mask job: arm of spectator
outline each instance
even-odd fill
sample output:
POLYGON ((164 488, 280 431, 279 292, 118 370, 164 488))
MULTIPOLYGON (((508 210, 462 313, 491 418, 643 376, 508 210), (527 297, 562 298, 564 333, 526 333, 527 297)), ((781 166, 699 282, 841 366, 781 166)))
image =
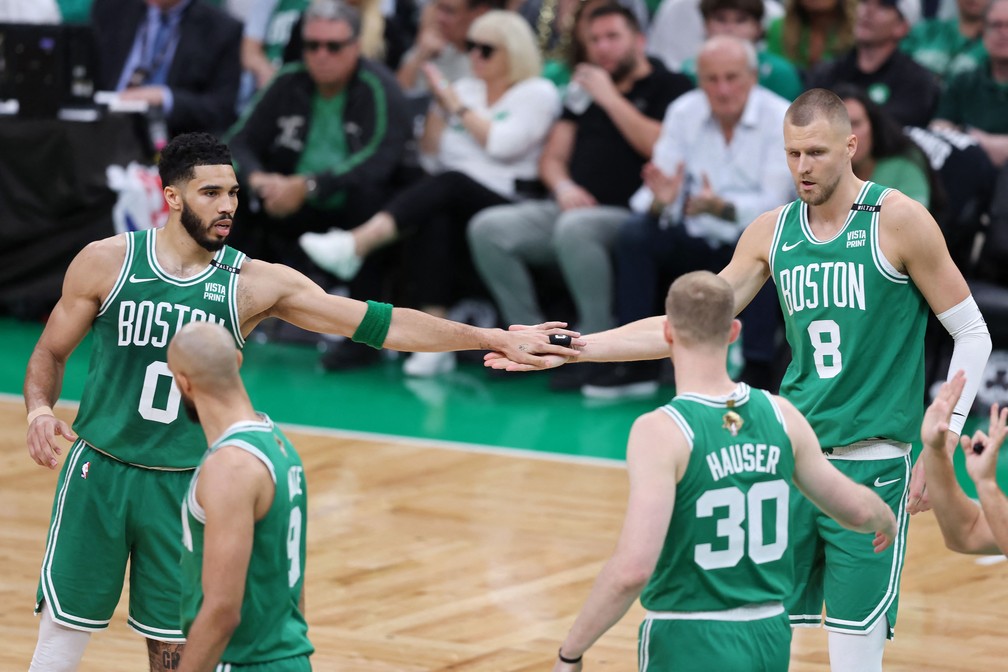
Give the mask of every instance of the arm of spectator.
POLYGON ((209 60, 213 65, 211 78, 201 90, 188 90, 178 87, 171 87, 172 109, 167 115, 168 128, 197 128, 215 131, 227 128, 234 120, 236 103, 240 84, 242 25, 229 17, 227 21, 221 21, 212 25, 212 31, 219 36, 212 40, 204 40, 204 47, 209 49, 215 46, 217 50, 209 60))
POLYGON ((661 130, 661 122, 644 114, 616 88, 609 74, 603 69, 594 65, 583 63, 577 66, 573 79, 581 85, 607 114, 624 138, 640 156, 649 160, 661 130))
POLYGON ((425 120, 424 130, 419 143, 420 150, 425 155, 433 157, 437 156, 439 152, 441 138, 446 125, 446 119, 444 114, 437 105, 433 104, 429 107, 425 120))
POLYGON ((1008 135, 989 133, 975 128, 971 128, 966 132, 978 142, 987 154, 993 164, 997 167, 1001 167, 1008 163, 1008 135))
POLYGON ((261 41, 246 36, 242 38, 241 57, 242 67, 252 73, 255 78, 257 88, 262 88, 270 81, 277 71, 276 66, 266 57, 261 41))
POLYGON ((553 125, 540 158, 539 165, 540 176, 544 184, 553 194, 559 206, 564 211, 577 208, 597 206, 597 200, 586 190, 572 180, 568 169, 577 131, 576 123, 562 118, 553 125))
POLYGON ((436 10, 433 3, 428 3, 423 10, 418 33, 415 43, 402 60, 396 75, 398 82, 405 92, 413 91, 417 86, 421 73, 423 65, 439 54, 445 45, 445 41, 436 28, 433 15, 436 10))

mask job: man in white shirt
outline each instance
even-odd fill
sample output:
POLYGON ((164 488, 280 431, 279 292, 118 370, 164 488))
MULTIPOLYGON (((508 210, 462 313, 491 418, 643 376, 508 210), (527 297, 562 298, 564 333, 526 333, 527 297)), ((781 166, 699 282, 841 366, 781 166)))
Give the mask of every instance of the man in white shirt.
MULTIPOLYGON (((788 101, 757 85, 757 56, 752 44, 728 35, 708 39, 697 60, 699 89, 683 95, 668 108, 652 160, 643 170, 644 185, 630 201, 636 215, 622 225, 615 248, 615 293, 617 320, 621 325, 653 314, 659 298, 657 288, 683 273, 695 270, 719 270, 730 260, 739 235, 748 223, 761 213, 793 199, 793 183, 785 163, 782 127, 788 101)), ((775 332, 779 315, 772 292, 763 292, 743 314, 743 353, 747 362, 742 378, 751 385, 774 388, 775 332)), ((617 363, 597 374, 583 390, 587 396, 603 398, 649 394, 658 386, 655 362, 617 363)))

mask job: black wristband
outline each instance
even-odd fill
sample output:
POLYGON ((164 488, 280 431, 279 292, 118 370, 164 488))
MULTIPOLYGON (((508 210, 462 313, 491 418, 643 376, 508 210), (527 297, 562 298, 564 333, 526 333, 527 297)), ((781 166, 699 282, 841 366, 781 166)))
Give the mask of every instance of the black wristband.
POLYGON ((562 645, 558 651, 558 657, 560 661, 566 664, 576 664, 582 661, 583 654, 575 658, 567 658, 562 654, 562 645))

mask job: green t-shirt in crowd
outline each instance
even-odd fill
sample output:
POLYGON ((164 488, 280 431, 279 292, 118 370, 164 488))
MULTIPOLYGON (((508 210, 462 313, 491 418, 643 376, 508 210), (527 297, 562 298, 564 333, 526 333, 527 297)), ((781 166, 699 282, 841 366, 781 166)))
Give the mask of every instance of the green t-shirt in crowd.
POLYGON ((943 79, 974 70, 986 60, 986 51, 980 36, 969 40, 960 33, 958 19, 939 20, 932 19, 917 24, 900 44, 901 49, 919 63, 943 79))
MULTIPOLYGON (((784 44, 784 17, 778 17, 771 22, 767 29, 766 36, 766 51, 781 56, 791 63, 800 70, 805 70, 816 64, 810 63, 809 47, 810 33, 808 26, 802 26, 797 46, 797 52, 793 57, 787 53, 784 44)), ((835 29, 827 37, 826 44, 819 62, 824 62, 839 56, 843 49, 837 45, 837 35, 835 29)))
POLYGON ((910 158, 903 156, 895 156, 882 159, 877 162, 873 172, 868 178, 870 181, 886 187, 894 188, 930 209, 930 186, 926 172, 919 163, 910 158))
POLYGON ((938 105, 935 118, 949 121, 966 128, 972 127, 989 133, 1008 134, 1008 82, 1000 83, 994 80, 991 73, 989 60, 984 59, 983 63, 973 71, 965 72, 951 78, 947 83, 938 105))
MULTIPOLYGON (((301 175, 321 173, 341 165, 349 154, 343 124, 343 119, 346 102, 346 92, 342 91, 331 98, 325 98, 315 93, 312 104, 311 121, 304 144, 304 149, 297 164, 296 173, 301 175)), ((346 193, 341 191, 314 205, 324 209, 337 209, 345 203, 346 193)))

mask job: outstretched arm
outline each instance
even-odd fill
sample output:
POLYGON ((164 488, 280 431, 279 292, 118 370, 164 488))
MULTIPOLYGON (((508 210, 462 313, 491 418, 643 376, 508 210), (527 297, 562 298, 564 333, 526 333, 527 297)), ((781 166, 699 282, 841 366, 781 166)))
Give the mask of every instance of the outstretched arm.
POLYGON ((1008 499, 998 485, 996 479, 996 470, 999 452, 1005 438, 1008 421, 1008 408, 1002 409, 994 403, 991 408, 989 429, 987 436, 980 430, 972 437, 964 436, 961 443, 965 455, 967 470, 975 484, 982 509, 982 520, 987 524, 998 552, 1004 552, 1008 547, 1008 499))
MULTIPOLYGON (((289 267, 252 260, 243 267, 239 289, 239 310, 243 334, 248 334, 262 319, 273 316, 308 330, 351 337, 356 333, 369 310, 366 303, 352 299, 328 294, 305 276, 289 267)), ((394 308, 382 347, 409 352, 441 352, 463 350, 490 350, 502 353, 510 359, 536 368, 542 355, 576 356, 576 348, 552 345, 548 339, 551 334, 564 334, 577 337, 577 333, 556 327, 542 331, 509 331, 480 328, 435 317, 412 309, 394 308)), ((574 346, 582 342, 575 338, 574 346)))
POLYGON ((865 533, 876 532, 874 543, 876 552, 881 552, 891 544, 897 533, 896 520, 892 510, 869 488, 855 483, 841 473, 823 455, 817 438, 807 421, 789 402, 777 396, 778 403, 784 416, 795 457, 794 482, 801 492, 820 509, 846 528, 865 533))
POLYGON ((930 501, 947 547, 961 553, 980 554, 998 552, 983 510, 964 493, 957 482, 952 460, 955 443, 949 448, 948 428, 952 411, 962 392, 965 382, 963 371, 958 371, 952 379, 943 385, 925 414, 921 431, 923 446, 922 457, 928 477, 928 486, 930 501))
MULTIPOLYGON (((561 655, 568 659, 579 659, 595 641, 623 616, 640 594, 654 570, 664 544, 673 510, 676 486, 688 457, 688 448, 682 435, 671 420, 658 410, 638 418, 631 431, 627 451, 627 465, 630 482, 630 494, 623 526, 615 552, 600 572, 585 604, 560 648, 561 655)), ((580 669, 580 664, 568 665, 558 659, 554 672, 580 669)))

